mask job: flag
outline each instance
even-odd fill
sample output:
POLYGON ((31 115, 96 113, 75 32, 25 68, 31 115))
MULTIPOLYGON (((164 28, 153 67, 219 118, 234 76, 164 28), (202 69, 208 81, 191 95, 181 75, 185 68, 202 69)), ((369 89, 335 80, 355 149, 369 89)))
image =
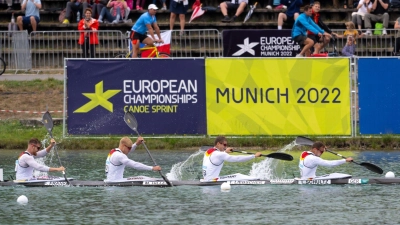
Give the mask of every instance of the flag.
POLYGON ((189 23, 196 18, 199 17, 205 13, 205 11, 201 8, 201 4, 200 6, 195 7, 195 9, 194 9, 191 17, 189 23))
POLYGON ((256 8, 257 2, 252 6, 250 6, 250 9, 248 13, 245 18, 243 23, 244 23, 249 19, 250 19, 251 16, 255 8, 256 8))
MULTIPOLYGON (((164 42, 165 43, 162 43, 156 44, 158 51, 161 52, 165 53, 170 54, 171 50, 170 52, 171 35, 172 31, 170 30, 161 33, 161 37, 164 42)), ((142 52, 141 53, 141 57, 144 58, 148 57, 152 52, 152 50, 147 50, 142 52)), ((144 43, 143 45, 142 43, 140 47, 144 47, 144 43)), ((154 35, 157 39, 157 35, 155 34, 154 35)), ((147 36, 151 38, 151 36, 149 35, 147 36)), ((151 57, 156 57, 152 55, 151 57)))

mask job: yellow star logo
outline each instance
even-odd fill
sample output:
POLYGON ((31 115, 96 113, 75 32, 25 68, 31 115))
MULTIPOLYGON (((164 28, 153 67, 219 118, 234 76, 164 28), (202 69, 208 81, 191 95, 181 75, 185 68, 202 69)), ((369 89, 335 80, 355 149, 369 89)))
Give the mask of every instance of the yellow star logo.
POLYGON ((90 111, 96 107, 100 105, 101 106, 108 110, 108 111, 113 112, 113 104, 107 100, 121 91, 122 90, 108 90, 105 92, 103 92, 103 81, 101 81, 95 85, 95 93, 81 93, 85 96, 91 100, 91 101, 82 106, 73 112, 76 113, 86 113, 90 111))

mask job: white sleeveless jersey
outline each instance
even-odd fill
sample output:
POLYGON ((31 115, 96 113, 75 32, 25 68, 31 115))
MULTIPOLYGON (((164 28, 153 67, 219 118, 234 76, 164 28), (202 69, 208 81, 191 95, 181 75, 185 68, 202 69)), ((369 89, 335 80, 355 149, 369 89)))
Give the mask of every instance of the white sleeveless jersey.
POLYGON ((115 181, 122 180, 125 167, 126 166, 139 170, 152 170, 153 166, 148 166, 141 163, 136 162, 130 159, 118 148, 111 150, 109 154, 108 155, 106 162, 106 173, 107 177, 106 180, 109 181, 115 181))
POLYGON ((204 181, 217 181, 219 177, 220 172, 223 166, 224 161, 231 162, 244 162, 255 158, 255 156, 254 155, 242 156, 232 156, 225 152, 221 152, 221 151, 215 148, 208 149, 205 153, 203 160, 203 167, 202 165, 203 175, 204 181))
POLYGON ((345 159, 337 160, 326 160, 322 159, 319 157, 314 155, 311 151, 305 151, 301 153, 299 164, 301 179, 311 179, 316 177, 316 171, 318 166, 322 166, 331 167, 340 165, 346 162, 346 160, 345 159))
POLYGON ((15 169, 16 173, 16 180, 28 180, 32 178, 33 178, 33 170, 35 169, 42 172, 48 172, 50 168, 50 167, 37 163, 34 158, 39 158, 43 157, 47 155, 47 151, 44 149, 42 150, 37 152, 37 156, 33 156, 33 155, 26 151, 20 154, 19 158, 16 161, 16 165, 15 169))

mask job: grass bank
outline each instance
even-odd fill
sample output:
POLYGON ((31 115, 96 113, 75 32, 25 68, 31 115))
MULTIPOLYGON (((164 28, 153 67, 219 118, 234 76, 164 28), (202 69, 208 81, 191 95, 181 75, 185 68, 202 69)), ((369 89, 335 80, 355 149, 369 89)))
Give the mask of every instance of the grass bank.
MULTIPOLYGON (((46 130, 42 125, 34 126, 28 126, 24 125, 18 120, 7 120, 5 121, 0 121, 0 149, 25 149, 27 145, 27 141, 32 137, 36 137, 39 139, 44 139, 49 138, 46 130)), ((395 150, 399 149, 400 143, 398 136, 386 135, 376 137, 360 137, 352 138, 330 137, 319 138, 315 137, 310 137, 311 139, 323 141, 329 147, 334 149, 357 150, 366 150, 370 149, 379 150, 395 150)), ((116 147, 121 136, 109 136, 105 138, 70 138, 62 139, 62 125, 54 125, 53 134, 60 144, 62 148, 74 150, 101 149, 107 150, 116 147)), ((195 149, 203 145, 213 145, 214 137, 185 138, 171 137, 166 138, 154 137, 146 137, 147 145, 150 149, 195 149)), ((240 148, 268 150, 269 149, 278 149, 292 142, 296 138, 291 136, 289 137, 228 137, 229 145, 240 148)))

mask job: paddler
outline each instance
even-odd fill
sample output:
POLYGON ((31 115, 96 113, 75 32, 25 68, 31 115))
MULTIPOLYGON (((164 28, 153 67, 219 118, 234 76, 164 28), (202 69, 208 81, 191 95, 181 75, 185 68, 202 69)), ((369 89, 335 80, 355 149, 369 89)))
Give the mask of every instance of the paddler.
POLYGON ((231 162, 243 162, 248 161, 256 157, 260 157, 262 153, 258 152, 253 155, 234 156, 227 154, 232 152, 233 148, 227 146, 227 139, 223 136, 218 136, 215 140, 214 147, 207 150, 204 155, 202 168, 204 181, 218 181, 220 172, 223 166, 224 161, 231 162))
POLYGON ((107 177, 106 181, 117 181, 123 179, 124 170, 126 166, 139 170, 156 171, 160 171, 162 167, 158 166, 148 166, 138 162, 136 162, 128 158, 127 155, 135 150, 137 146, 138 146, 145 140, 141 137, 139 137, 134 144, 129 137, 123 137, 119 143, 119 147, 111 150, 107 157, 105 170, 107 177))
POLYGON ((41 146, 41 142, 36 138, 31 138, 28 143, 28 147, 27 147, 26 151, 22 152, 18 158, 15 169, 16 173, 16 180, 28 180, 33 179, 33 169, 43 172, 65 171, 65 168, 62 166, 57 168, 49 167, 45 165, 40 164, 34 160, 37 158, 45 157, 50 151, 56 143, 52 137, 50 145, 46 149, 40 150, 41 146))
POLYGON ((300 156, 299 166, 300 170, 301 179, 312 179, 316 177, 316 171, 318 166, 322 166, 331 167, 337 166, 343 164, 347 162, 351 162, 353 159, 349 157, 345 159, 335 160, 325 160, 320 158, 320 157, 324 152, 326 148, 326 147, 322 142, 316 141, 312 146, 310 151, 304 151, 300 156))

